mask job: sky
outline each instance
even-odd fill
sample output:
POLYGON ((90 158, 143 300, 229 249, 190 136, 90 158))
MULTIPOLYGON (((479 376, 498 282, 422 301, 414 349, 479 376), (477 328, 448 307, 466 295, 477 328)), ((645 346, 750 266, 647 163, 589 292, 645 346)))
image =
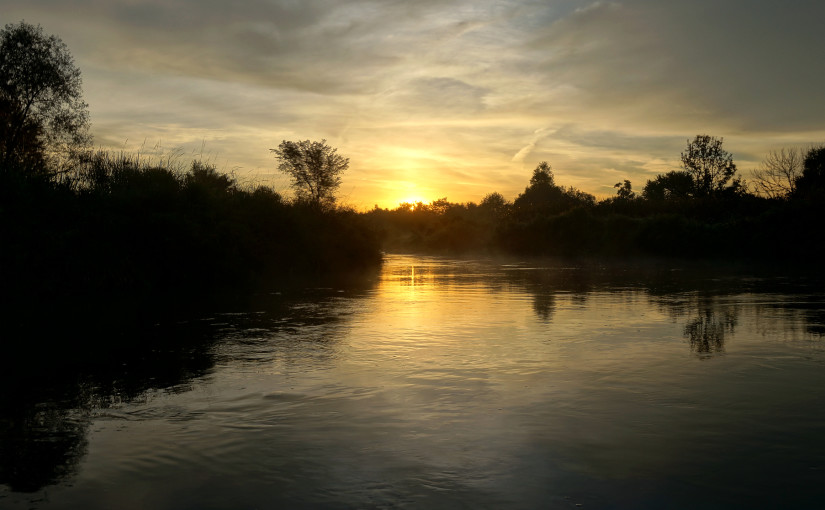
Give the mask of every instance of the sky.
POLYGON ((825 142, 825 3, 821 0, 623 0, 617 1, 517 0, 0 0, 0 24, 27 21, 64 40, 81 71, 96 147, 137 152, 148 157, 207 160, 246 183, 269 185, 289 195, 289 178, 279 173, 271 150, 285 140, 324 140, 351 161, 338 193, 340 203, 358 208, 395 207, 399 202, 446 198, 453 202, 478 201, 496 191, 512 200, 527 186, 533 169, 543 160, 551 164, 557 184, 575 187, 601 198, 615 195, 614 184, 628 178, 636 191, 657 174, 677 169, 688 140, 701 133, 721 137, 745 179, 769 151, 825 142))

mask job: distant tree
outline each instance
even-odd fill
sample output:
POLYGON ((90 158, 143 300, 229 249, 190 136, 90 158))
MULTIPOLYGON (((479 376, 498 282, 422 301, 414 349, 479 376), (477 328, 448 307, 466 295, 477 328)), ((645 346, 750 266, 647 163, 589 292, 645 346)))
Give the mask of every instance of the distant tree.
POLYGON ((806 155, 801 148, 783 149, 776 151, 770 151, 761 164, 759 169, 753 171, 754 180, 752 184, 753 190, 758 194, 773 198, 783 198, 794 194, 796 189, 796 182, 803 172, 803 164, 806 155))
POLYGON ((589 193, 577 189, 571 186, 561 189, 566 201, 571 207, 579 205, 588 206, 595 205, 596 201, 595 196, 589 193))
POLYGON ((430 210, 438 214, 443 214, 447 212, 455 204, 451 204, 448 200, 446 196, 438 199, 431 202, 429 206, 430 210))
POLYGON ((534 170, 530 180, 529 185, 522 194, 517 197, 514 204, 518 210, 525 211, 534 211, 543 210, 551 207, 559 202, 562 195, 562 190, 554 184, 554 176, 550 165, 546 162, 541 162, 534 170))
POLYGON ((692 141, 688 140, 686 151, 681 154, 681 159, 684 170, 693 178, 695 191, 697 196, 706 197, 716 195, 728 188, 736 190, 742 185, 740 179, 734 177, 737 169, 731 154, 722 148, 723 139, 707 135, 697 135, 692 141))
POLYGON ((271 149, 279 161, 279 170, 291 176, 293 180, 292 186, 295 190, 298 199, 319 207, 329 207, 334 205, 336 199, 335 194, 341 182, 341 174, 349 167, 349 159, 337 154, 337 149, 333 148, 326 144, 326 139, 319 142, 307 140, 295 142, 283 140, 277 149, 271 149))
POLYGON ((0 138, 0 161, 7 170, 10 164, 22 165, 29 171, 43 171, 43 168, 32 168, 32 164, 47 161, 53 165, 53 171, 65 168, 65 164, 87 149, 91 141, 87 105, 82 98, 80 72, 66 46, 58 37, 45 35, 41 27, 22 22, 18 24, 7 24, 0 32, 0 138))
POLYGON ((530 188, 536 188, 551 187, 555 186, 552 168, 547 162, 543 161, 534 169, 533 174, 530 180, 530 188))
POLYGON ((665 174, 658 175, 652 180, 648 180, 642 192, 642 197, 646 200, 657 201, 686 199, 695 196, 695 182, 692 176, 688 172, 682 171, 672 171, 665 174))
POLYGON ((795 191, 798 196, 807 197, 820 197, 825 196, 825 145, 819 145, 809 149, 804 158, 802 175, 795 180, 796 187, 795 191))
POLYGON ((482 200, 479 207, 487 216, 493 219, 499 219, 506 216, 510 207, 510 203, 505 199, 503 195, 497 192, 493 192, 486 195, 482 200))
POLYGON ((636 197, 636 193, 632 191, 632 185, 630 180, 625 179, 623 182, 616 183, 613 188, 617 188, 617 199, 622 200, 631 200, 636 197))
POLYGON ((201 195, 213 199, 228 196, 237 189, 234 177, 218 172, 214 165, 198 160, 193 160, 190 169, 183 177, 183 182, 185 189, 189 192, 191 196, 201 195))
POLYGON ((530 215, 537 214, 542 215, 558 213, 579 206, 595 205, 595 196, 570 187, 565 189, 555 184, 551 166, 545 162, 541 162, 534 170, 529 185, 522 194, 517 197, 513 204, 516 211, 523 215, 530 215))

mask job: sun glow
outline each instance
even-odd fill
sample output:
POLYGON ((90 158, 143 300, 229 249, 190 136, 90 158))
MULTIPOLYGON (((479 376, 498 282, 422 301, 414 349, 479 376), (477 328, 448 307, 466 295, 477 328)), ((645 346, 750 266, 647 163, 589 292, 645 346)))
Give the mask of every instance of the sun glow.
POLYGON ((399 200, 398 204, 409 204, 414 205, 420 202, 426 204, 428 204, 430 201, 423 197, 419 195, 410 195, 403 199, 399 200))

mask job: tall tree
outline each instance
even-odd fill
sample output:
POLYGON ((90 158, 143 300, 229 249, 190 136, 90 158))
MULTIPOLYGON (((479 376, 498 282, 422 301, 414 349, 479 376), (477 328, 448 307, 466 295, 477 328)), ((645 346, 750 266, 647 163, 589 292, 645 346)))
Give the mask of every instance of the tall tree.
POLYGON ((549 163, 543 161, 535 168, 529 182, 529 186, 518 196, 514 202, 514 207, 523 214, 526 213, 532 214, 538 212, 547 213, 559 208, 563 195, 561 188, 555 185, 553 172, 549 163))
POLYGON ((795 191, 797 195, 811 198, 816 197, 821 199, 825 194, 825 145, 811 147, 806 154, 803 163, 803 172, 795 181, 796 187, 795 191))
POLYGON ((523 217, 527 216, 555 214, 579 206, 587 206, 595 204, 595 197, 589 194, 571 187, 566 188, 556 185, 551 166, 546 162, 541 162, 534 170, 530 180, 530 185, 515 200, 513 204, 514 210, 523 217))
POLYGON ((551 165, 544 161, 542 161, 534 170, 530 182, 530 187, 535 188, 551 187, 555 185, 554 176, 551 165))
POLYGON ((80 73, 67 47, 57 36, 46 36, 41 28, 22 21, 18 24, 7 24, 0 32, 0 162, 5 170, 11 164, 22 165, 29 171, 44 171, 30 166, 32 161, 47 161, 52 164, 52 171, 58 170, 90 144, 88 106, 83 100, 80 73))
POLYGON ((723 139, 707 135, 697 135, 692 141, 688 140, 686 151, 681 154, 682 167, 692 176, 697 196, 704 197, 716 195, 728 188, 738 190, 741 185, 740 179, 734 177, 737 170, 731 154, 722 148, 723 139))
POLYGON ((349 166, 349 159, 337 154, 337 149, 327 145, 325 139, 319 142, 307 140, 297 142, 284 140, 277 149, 270 149, 276 156, 279 162, 279 170, 291 176, 293 180, 292 186, 295 190, 298 199, 320 207, 328 207, 334 205, 336 192, 341 182, 341 175, 349 166))

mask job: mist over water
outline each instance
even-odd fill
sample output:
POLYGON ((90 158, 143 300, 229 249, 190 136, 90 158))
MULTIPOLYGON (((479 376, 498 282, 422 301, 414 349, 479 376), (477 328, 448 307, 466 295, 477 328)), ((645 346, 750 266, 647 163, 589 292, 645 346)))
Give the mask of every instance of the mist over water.
POLYGON ((0 405, 0 506, 4 508, 577 508, 740 508, 817 507, 825 504, 825 297, 820 284, 809 279, 681 269, 662 264, 634 268, 549 262, 506 262, 389 255, 378 280, 362 289, 318 289, 239 312, 217 314, 174 327, 172 335, 198 331, 207 341, 117 361, 122 370, 16 381, 0 405))

